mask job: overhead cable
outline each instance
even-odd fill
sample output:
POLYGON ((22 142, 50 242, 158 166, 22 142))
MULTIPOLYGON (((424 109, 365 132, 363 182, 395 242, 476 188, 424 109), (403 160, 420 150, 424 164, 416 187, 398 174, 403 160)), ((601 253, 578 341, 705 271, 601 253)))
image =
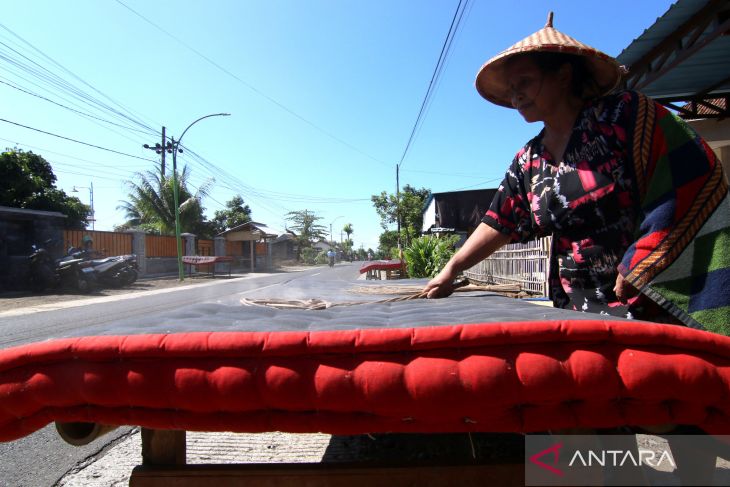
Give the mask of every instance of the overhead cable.
POLYGON ((133 158, 153 162, 158 162, 153 160, 129 154, 100 146, 64 136, 21 124, 19 123, 0 118, 0 122, 4 122, 10 124, 41 133, 83 145, 118 154, 133 158))
POLYGON ((415 135, 423 120, 426 107, 430 100, 443 68, 452 43, 467 7, 469 0, 459 0, 456 10, 452 19, 450 27, 444 42, 437 62, 435 67, 425 96, 423 100, 417 117, 402 155, 397 167, 401 167, 415 138, 415 135), (462 2, 464 2, 464 6, 462 9, 462 2))
POLYGON ((70 75, 94 91, 114 104, 127 113, 127 115, 111 107, 108 108, 122 116, 147 129, 153 130, 151 127, 140 120, 135 118, 132 110, 126 107, 99 90, 71 71, 21 37, 6 26, 0 23, 0 27, 29 47, 34 51, 66 73, 70 75))
POLYGON ((368 154, 300 115, 272 97, 266 94, 216 62, 187 43, 165 29, 156 23, 150 20, 120 0, 115 1, 141 19, 188 49, 203 59, 216 68, 240 83, 286 112, 320 132, 343 145, 360 154, 376 162, 385 166, 390 167, 387 163, 368 154))

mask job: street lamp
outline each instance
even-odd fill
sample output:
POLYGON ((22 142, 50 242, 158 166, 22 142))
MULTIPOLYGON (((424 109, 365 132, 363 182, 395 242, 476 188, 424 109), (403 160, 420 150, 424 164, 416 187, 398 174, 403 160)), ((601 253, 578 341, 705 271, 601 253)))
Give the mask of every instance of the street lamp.
POLYGON ((191 123, 183 132, 177 141, 171 136, 171 144, 173 164, 173 185, 175 220, 175 225, 177 249, 177 254, 179 277, 180 282, 184 280, 184 270, 182 260, 182 247, 180 221, 179 204, 179 194, 177 174, 176 154, 182 151, 179 146, 186 132, 196 123, 204 119, 217 116, 230 116, 230 113, 218 113, 204 116, 199 118, 191 123))
POLYGON ((78 188, 85 189, 89 189, 90 195, 90 200, 91 214, 89 219, 92 224, 92 231, 94 230, 95 226, 94 202, 93 191, 93 180, 89 187, 77 186, 73 186, 72 192, 77 193, 79 192, 78 188))
POLYGON ((330 225, 330 243, 333 247, 334 246, 334 242, 332 236, 332 226, 334 222, 340 218, 343 218, 344 216, 345 215, 342 215, 338 216, 330 222, 329 227, 330 225))

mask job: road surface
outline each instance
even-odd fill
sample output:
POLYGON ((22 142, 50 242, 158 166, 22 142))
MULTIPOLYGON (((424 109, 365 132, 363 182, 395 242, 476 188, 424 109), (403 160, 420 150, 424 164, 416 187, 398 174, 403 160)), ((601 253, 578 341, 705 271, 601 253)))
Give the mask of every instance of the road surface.
MULTIPOLYGON (((187 309, 202 303, 235 304, 244 296, 270 292, 269 297, 312 298, 343 290, 356 284, 359 265, 342 263, 333 268, 318 267, 298 272, 266 274, 248 274, 241 278, 217 280, 203 284, 153 291, 54 303, 39 307, 18 309, 0 312, 0 349, 53 338, 114 333, 115 329, 123 330, 130 325, 136 326, 163 320, 175 315, 184 315, 187 309)), ((121 428, 83 447, 76 447, 63 443, 52 424, 22 439, 7 443, 0 443, 0 487, 34 487, 54 485, 60 478, 80 462, 90 461, 121 440, 130 432, 131 428, 121 428)))

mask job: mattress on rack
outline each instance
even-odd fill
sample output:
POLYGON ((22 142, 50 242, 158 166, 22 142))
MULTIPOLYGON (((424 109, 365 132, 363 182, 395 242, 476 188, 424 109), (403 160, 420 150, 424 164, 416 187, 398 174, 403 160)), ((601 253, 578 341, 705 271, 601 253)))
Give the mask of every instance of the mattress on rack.
POLYGON ((79 421, 170 429, 248 432, 276 431, 351 434, 386 432, 528 432, 570 427, 604 427, 674 423, 697 425, 712 434, 730 434, 730 338, 677 326, 652 324, 542 307, 495 295, 455 296, 447 299, 364 304, 311 311, 209 304, 194 306, 153 324, 128 322, 110 330, 99 327, 85 336, 67 337, 0 350, 0 441, 19 439, 53 421, 79 421))

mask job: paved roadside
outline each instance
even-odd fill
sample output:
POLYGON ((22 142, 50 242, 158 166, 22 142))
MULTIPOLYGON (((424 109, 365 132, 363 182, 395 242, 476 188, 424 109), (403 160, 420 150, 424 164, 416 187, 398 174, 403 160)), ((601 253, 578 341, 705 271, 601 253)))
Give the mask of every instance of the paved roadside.
MULTIPOLYGON (((50 291, 42 293, 18 292, 8 292, 0 293, 0 316, 5 316, 65 307, 81 306, 98 302, 102 302, 107 298, 113 298, 147 292, 164 292, 185 287, 216 283, 227 280, 260 277, 270 275, 271 273, 245 273, 219 274, 215 276, 204 273, 200 273, 187 276, 181 282, 176 275, 141 278, 131 285, 116 289, 110 288, 100 289, 88 294, 79 294, 72 292, 58 292, 50 291)), ((289 266, 275 269, 272 273, 280 272, 296 272, 309 269, 313 267, 301 266, 289 266)))

